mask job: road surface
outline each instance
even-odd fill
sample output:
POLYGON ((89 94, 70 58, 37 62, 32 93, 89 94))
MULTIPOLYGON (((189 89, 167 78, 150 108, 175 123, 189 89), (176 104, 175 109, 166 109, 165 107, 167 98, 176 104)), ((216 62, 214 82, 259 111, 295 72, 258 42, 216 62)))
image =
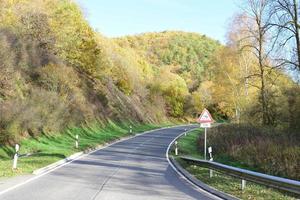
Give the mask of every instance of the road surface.
POLYGON ((157 130, 126 140, 116 143, 110 146, 87 155, 36 179, 5 193, 0 196, 0 200, 101 200, 174 200, 205 199, 216 199, 215 197, 194 187, 183 178, 176 173, 169 164, 166 158, 166 151, 170 143, 173 139, 184 131, 186 127, 180 127, 157 130))

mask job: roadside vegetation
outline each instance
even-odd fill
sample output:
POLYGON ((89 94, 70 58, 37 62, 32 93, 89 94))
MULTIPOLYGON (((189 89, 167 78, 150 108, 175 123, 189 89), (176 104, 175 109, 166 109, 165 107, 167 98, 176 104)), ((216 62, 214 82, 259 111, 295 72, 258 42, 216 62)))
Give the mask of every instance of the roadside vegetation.
MULTIPOLYGON (((300 180, 300 136, 298 131, 291 129, 280 130, 272 128, 265 128, 242 124, 226 124, 209 129, 209 135, 207 138, 208 145, 212 146, 214 150, 214 157, 216 161, 223 163, 229 164, 234 166, 246 168, 268 174, 292 179, 296 180, 300 180)), ((200 149, 203 147, 203 136, 198 139, 198 145, 200 149)))
MULTIPOLYGON (((282 199, 287 200, 296 198, 286 193, 260 185, 251 182, 247 182, 246 189, 242 191, 241 188, 241 180, 236 178, 231 177, 221 173, 214 171, 212 179, 209 176, 209 169, 205 168, 195 165, 189 164, 179 158, 175 158, 188 172, 192 174, 201 181, 206 184, 218 190, 237 197, 243 199, 266 199, 270 200, 277 199, 282 199)), ((191 156, 197 158, 203 159, 203 150, 199 146, 199 139, 203 134, 203 129, 197 129, 190 132, 185 136, 181 137, 178 141, 179 152, 179 156, 191 156)), ((233 163, 223 159, 223 163, 230 165, 233 163)), ((217 155, 213 158, 218 162, 217 155)), ((212 148, 215 154, 216 147, 212 148)), ((211 135, 209 131, 209 138, 211 135)))
POLYGON ((77 152, 81 151, 92 150, 97 147, 121 138, 127 136, 131 136, 138 133, 167 125, 161 125, 161 126, 149 124, 140 124, 136 125, 127 123, 117 124, 111 122, 104 127, 102 127, 98 122, 80 127, 68 128, 64 133, 52 135, 46 134, 36 138, 30 138, 23 140, 20 144, 20 150, 19 154, 21 155, 31 154, 31 155, 19 158, 18 163, 18 167, 16 170, 12 170, 12 158, 15 152, 14 147, 0 146, 0 178, 31 173, 35 170, 57 161, 65 158, 77 152), (78 150, 75 146, 75 138, 77 134, 79 137, 79 143, 78 150), (130 133, 130 126, 132 126, 132 133, 130 133))

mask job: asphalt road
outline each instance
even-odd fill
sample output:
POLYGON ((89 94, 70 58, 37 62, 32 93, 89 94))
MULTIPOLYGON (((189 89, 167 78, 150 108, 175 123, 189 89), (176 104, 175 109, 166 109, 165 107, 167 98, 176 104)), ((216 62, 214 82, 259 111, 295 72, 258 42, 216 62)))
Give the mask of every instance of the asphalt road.
POLYGON ((19 187, 5 193, 0 196, 0 200, 101 200, 169 200, 210 199, 217 199, 210 195, 194 187, 183 178, 176 173, 169 164, 166 158, 166 150, 171 141, 177 136, 185 130, 186 126, 153 131, 127 140, 116 143, 108 147, 85 156, 19 187))

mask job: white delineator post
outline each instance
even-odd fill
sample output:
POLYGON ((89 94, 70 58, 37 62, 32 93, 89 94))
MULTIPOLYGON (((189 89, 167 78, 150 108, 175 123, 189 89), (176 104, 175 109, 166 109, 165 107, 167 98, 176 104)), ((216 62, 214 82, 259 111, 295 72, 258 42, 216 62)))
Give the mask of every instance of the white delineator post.
POLYGON ((15 146, 15 153, 13 161, 13 169, 17 169, 18 154, 19 149, 19 145, 17 143, 15 146))
MULTIPOLYGON (((209 162, 210 161, 213 161, 212 152, 212 147, 210 147, 209 146, 208 151, 210 158, 209 162)), ((213 176, 213 171, 211 168, 209 172, 210 172, 210 178, 214 177, 213 176)))
POLYGON ((178 145, 176 144, 178 144, 176 140, 175 142, 175 154, 177 157, 178 153, 178 145))
POLYGON ((241 182, 241 190, 244 190, 246 186, 246 180, 242 179, 241 182))
POLYGON ((76 136, 75 146, 77 149, 79 145, 78 140, 79 138, 78 133, 76 136))
POLYGON ((132 133, 132 126, 130 126, 130 133, 132 133))

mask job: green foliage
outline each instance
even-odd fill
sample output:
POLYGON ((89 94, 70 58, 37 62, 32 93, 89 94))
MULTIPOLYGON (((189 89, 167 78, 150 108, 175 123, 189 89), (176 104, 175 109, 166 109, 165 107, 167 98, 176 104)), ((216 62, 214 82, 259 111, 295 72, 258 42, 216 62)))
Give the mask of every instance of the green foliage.
POLYGON ((56 47, 60 56, 69 63, 74 66, 78 67, 91 74, 98 72, 98 57, 100 53, 100 49, 98 46, 96 36, 94 32, 88 24, 84 18, 82 13, 77 4, 74 3, 68 0, 64 0, 62 1, 58 1, 52 2, 47 5, 50 9, 49 15, 51 19, 51 29, 53 30, 56 40, 56 47))
POLYGON ((185 81, 178 75, 171 72, 167 69, 162 69, 159 76, 161 80, 157 80, 159 90, 161 91, 166 100, 169 111, 171 116, 176 117, 178 117, 183 116, 184 112, 183 107, 186 95, 188 95, 188 90, 185 81))
POLYGON ((150 84, 150 88, 158 94, 162 94, 167 106, 167 112, 174 117, 181 117, 184 115, 189 115, 199 111, 198 103, 192 103, 191 93, 196 90, 197 90, 203 78, 203 73, 209 66, 215 51, 221 47, 219 43, 205 36, 193 33, 177 32, 168 32, 155 33, 147 33, 135 36, 130 36, 114 39, 122 48, 133 49, 144 59, 155 66, 156 76, 154 79, 155 84, 150 84))
POLYGON ((178 66, 177 73, 184 78, 187 83, 190 90, 197 88, 202 78, 202 73, 208 68, 215 51, 219 48, 220 44, 204 35, 194 34, 196 33, 174 32, 167 32, 155 33, 147 33, 135 36, 129 36, 116 39, 117 43, 124 47, 130 47, 134 49, 149 62, 156 66, 163 67, 167 65, 172 66, 178 66))

